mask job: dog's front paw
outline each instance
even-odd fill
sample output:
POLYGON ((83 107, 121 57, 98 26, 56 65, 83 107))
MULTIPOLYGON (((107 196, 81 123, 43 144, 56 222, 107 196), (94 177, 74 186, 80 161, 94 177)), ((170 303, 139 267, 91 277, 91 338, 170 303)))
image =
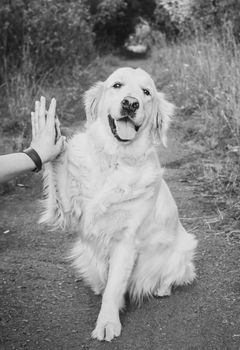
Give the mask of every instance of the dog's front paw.
POLYGON ((164 286, 162 286, 156 289, 153 293, 154 296, 157 297, 161 297, 170 296, 171 294, 171 286, 167 285, 169 286, 162 285, 164 286))
POLYGON ((114 320, 98 320, 97 323, 96 327, 93 331, 92 334, 92 338, 97 339, 101 341, 103 340, 108 341, 110 342, 114 337, 118 337, 120 335, 121 331, 121 325, 120 320, 116 320, 118 319, 114 320))

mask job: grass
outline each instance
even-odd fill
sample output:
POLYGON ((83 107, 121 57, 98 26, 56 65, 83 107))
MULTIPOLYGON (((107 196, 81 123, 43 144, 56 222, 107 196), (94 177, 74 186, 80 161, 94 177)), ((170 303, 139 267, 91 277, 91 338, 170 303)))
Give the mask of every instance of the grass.
POLYGON ((105 79, 109 71, 109 67, 113 67, 112 70, 118 66, 119 60, 113 56, 107 56, 102 58, 98 57, 87 66, 83 67, 79 66, 69 67, 62 67, 55 71, 55 73, 49 72, 37 79, 36 74, 31 66, 30 70, 26 71, 25 67, 22 67, 13 74, 6 76, 4 84, 0 88, 1 103, 0 108, 1 112, 0 117, 1 122, 0 131, 5 134, 25 134, 24 129, 29 129, 30 112, 33 110, 35 100, 39 99, 42 94, 49 100, 54 96, 57 100, 57 114, 66 126, 70 125, 85 118, 81 98, 84 92, 91 84, 97 80, 105 79))
POLYGON ((159 77, 157 84, 168 92, 178 104, 178 112, 181 116, 178 127, 183 129, 183 133, 192 151, 196 155, 196 159, 185 166, 189 169, 189 180, 197 186, 200 200, 204 197, 204 201, 210 201, 215 203, 216 209, 223 213, 216 222, 216 226, 221 224, 232 230, 239 226, 240 204, 239 200, 240 186, 240 140, 239 136, 240 114, 240 48, 236 43, 230 31, 226 31, 225 36, 219 41, 215 37, 203 38, 196 38, 190 42, 185 42, 175 45, 163 47, 153 53, 153 75, 159 77))
POLYGON ((233 142, 233 146, 239 146, 239 126, 240 118, 239 114, 240 100, 240 49, 235 43, 233 37, 231 42, 225 39, 220 42, 213 37, 207 40, 198 38, 190 42, 163 48, 155 52, 153 58, 156 73, 159 66, 163 66, 165 71, 165 78, 171 93, 177 101, 179 106, 185 114, 196 116, 202 120, 202 126, 206 125, 204 131, 211 139, 209 146, 210 148, 214 147, 215 143, 220 141, 224 142, 223 137, 227 134, 233 142))

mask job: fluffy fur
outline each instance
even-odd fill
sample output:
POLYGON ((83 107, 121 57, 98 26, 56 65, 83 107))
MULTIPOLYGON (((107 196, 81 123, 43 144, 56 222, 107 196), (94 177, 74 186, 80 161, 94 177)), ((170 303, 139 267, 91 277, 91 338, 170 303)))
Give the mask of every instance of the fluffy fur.
POLYGON ((113 337, 120 335, 121 327, 118 311, 124 306, 124 296, 127 291, 133 299, 138 300, 145 296, 159 296, 170 295, 172 286, 187 284, 193 281, 195 275, 193 259, 196 242, 195 236, 186 232, 179 220, 176 204, 162 176, 162 172, 154 144, 160 139, 166 145, 166 134, 174 108, 156 88, 150 76, 141 69, 121 68, 116 71, 104 82, 99 82, 86 93, 84 99, 87 119, 86 130, 75 135, 68 142, 64 153, 55 161, 45 167, 44 175, 45 193, 44 212, 41 221, 64 229, 68 223, 79 231, 79 237, 71 252, 73 264, 80 275, 96 294, 102 294, 102 305, 92 337, 97 339, 110 341, 113 337), (110 126, 109 118, 113 118, 117 131, 122 130, 122 118, 127 115, 127 121, 124 125, 128 130, 128 139, 123 141, 116 138, 110 126), (124 110, 122 101, 128 97, 130 101, 137 101, 138 105, 129 104, 131 109, 124 110))

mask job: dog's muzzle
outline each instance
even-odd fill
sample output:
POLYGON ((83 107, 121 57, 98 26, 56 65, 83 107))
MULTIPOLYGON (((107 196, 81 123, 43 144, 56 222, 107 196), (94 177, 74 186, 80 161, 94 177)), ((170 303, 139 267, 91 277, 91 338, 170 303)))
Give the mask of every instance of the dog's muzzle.
POLYGON ((140 126, 135 124, 132 119, 127 116, 125 116, 117 120, 111 117, 110 113, 108 116, 109 125, 112 133, 117 140, 123 142, 128 142, 134 139, 140 127, 140 126))
POLYGON ((113 134, 117 140, 122 142, 126 142, 130 141, 134 139, 140 127, 135 121, 136 115, 136 113, 139 108, 139 102, 135 97, 129 96, 127 96, 121 101, 120 118, 116 119, 112 118, 112 117, 109 113, 108 117, 110 128, 113 134))

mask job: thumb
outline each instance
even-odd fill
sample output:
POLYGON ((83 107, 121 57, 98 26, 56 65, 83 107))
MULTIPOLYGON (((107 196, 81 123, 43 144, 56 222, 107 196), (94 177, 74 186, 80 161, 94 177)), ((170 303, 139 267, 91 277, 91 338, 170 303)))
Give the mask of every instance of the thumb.
POLYGON ((55 147, 60 153, 64 151, 65 149, 66 142, 64 141, 66 141, 66 137, 65 136, 61 136, 57 141, 55 145, 55 147))

